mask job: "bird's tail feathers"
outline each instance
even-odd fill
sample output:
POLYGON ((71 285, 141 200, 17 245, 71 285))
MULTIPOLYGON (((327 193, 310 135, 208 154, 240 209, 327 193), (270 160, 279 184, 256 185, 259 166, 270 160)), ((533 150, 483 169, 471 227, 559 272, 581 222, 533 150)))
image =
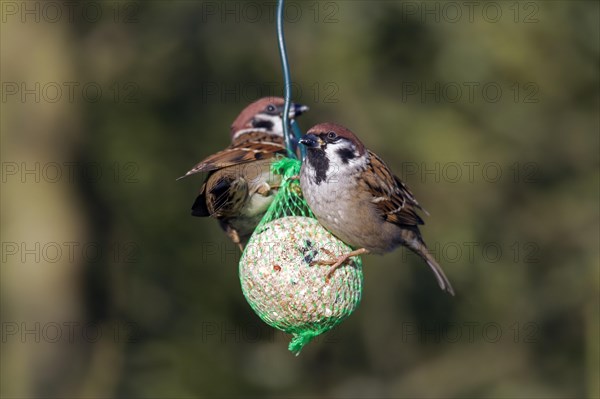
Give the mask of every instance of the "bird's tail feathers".
POLYGON ((410 244, 409 248, 427 262, 434 274, 441 289, 445 291, 454 296, 455 294, 454 290, 449 280, 438 263, 428 250, 425 244, 422 240, 417 239, 410 244))

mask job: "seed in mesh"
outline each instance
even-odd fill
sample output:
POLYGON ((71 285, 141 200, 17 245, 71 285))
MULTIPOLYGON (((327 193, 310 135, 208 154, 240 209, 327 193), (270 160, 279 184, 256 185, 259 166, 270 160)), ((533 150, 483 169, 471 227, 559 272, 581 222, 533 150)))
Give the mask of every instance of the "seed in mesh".
POLYGON ((266 225, 269 227, 253 235, 244 252, 240 261, 240 278, 244 294, 252 307, 265 322, 286 332, 297 333, 303 330, 312 330, 321 333, 331 328, 350 315, 360 303, 362 284, 362 266, 359 258, 354 258, 335 271, 331 277, 326 279, 330 266, 310 265, 314 261, 339 256, 352 250, 332 235, 313 218, 293 216, 274 220, 266 225))

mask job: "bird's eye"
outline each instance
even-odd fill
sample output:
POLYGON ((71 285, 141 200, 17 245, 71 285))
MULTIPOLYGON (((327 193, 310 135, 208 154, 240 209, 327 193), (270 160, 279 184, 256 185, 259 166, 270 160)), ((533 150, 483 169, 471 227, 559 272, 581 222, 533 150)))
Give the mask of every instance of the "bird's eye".
POLYGON ((269 112, 274 112, 276 111, 276 107, 273 105, 271 104, 267 106, 266 110, 269 112))
POLYGON ((337 138, 337 134, 335 132, 331 131, 327 133, 327 138, 330 140, 335 140, 337 138))

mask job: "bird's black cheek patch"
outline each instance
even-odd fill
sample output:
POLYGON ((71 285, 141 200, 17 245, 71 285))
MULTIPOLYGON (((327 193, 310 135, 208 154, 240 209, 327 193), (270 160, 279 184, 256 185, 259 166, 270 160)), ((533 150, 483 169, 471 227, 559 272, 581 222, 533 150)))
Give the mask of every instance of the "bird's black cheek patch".
POLYGON ((253 120, 252 125, 256 128, 263 128, 267 130, 271 130, 273 127, 273 122, 266 120, 253 120))
POLYGON ((336 151, 341 160, 344 164, 348 164, 350 160, 356 158, 356 154, 355 153, 352 149, 347 148, 343 148, 336 151))

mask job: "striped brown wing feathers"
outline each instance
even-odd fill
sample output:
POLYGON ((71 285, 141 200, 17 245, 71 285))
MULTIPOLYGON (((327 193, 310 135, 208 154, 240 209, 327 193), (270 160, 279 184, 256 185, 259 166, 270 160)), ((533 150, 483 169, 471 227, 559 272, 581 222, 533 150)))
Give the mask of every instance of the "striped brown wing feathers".
POLYGON ((369 156, 370 160, 369 167, 363 174, 364 181, 370 191, 374 195, 372 201, 380 212, 382 217, 387 221, 399 225, 404 225, 415 226, 425 224, 418 214, 416 209, 422 209, 408 188, 398 177, 394 176, 382 160, 375 154, 369 151, 369 156))
POLYGON ((238 215, 246 200, 248 195, 248 182, 244 179, 239 177, 235 174, 220 173, 216 171, 216 174, 210 174, 215 178, 209 178, 203 185, 192 207, 192 215, 200 217, 212 216, 213 217, 229 217, 238 215))
POLYGON ((209 172, 231 166, 264 159, 272 158, 279 154, 285 154, 285 148, 282 144, 259 141, 246 141, 241 145, 231 146, 224 150, 211 155, 196 165, 183 176, 182 175, 179 179, 198 173, 209 172))
POLYGON ((258 131, 249 131, 245 132, 239 136, 234 138, 231 146, 244 146, 248 142, 258 143, 256 142, 275 144, 285 148, 285 144, 282 136, 278 136, 271 134, 266 133, 263 131, 256 130, 258 131))

